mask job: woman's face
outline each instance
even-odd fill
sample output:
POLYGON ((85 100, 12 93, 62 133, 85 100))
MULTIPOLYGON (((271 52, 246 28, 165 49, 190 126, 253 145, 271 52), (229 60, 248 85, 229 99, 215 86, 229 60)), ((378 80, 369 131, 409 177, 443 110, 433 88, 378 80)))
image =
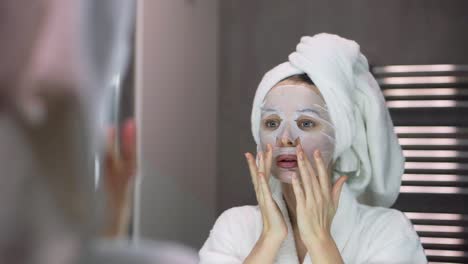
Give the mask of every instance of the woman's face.
POLYGON ((271 144, 273 151, 272 175, 281 181, 290 184, 295 173, 299 178, 296 153, 296 146, 300 143, 310 161, 313 163, 313 154, 315 150, 320 150, 324 161, 328 167, 333 157, 334 145, 334 129, 326 105, 317 88, 313 85, 285 80, 274 86, 267 95, 261 108, 260 142, 263 151, 267 149, 267 144, 271 144))

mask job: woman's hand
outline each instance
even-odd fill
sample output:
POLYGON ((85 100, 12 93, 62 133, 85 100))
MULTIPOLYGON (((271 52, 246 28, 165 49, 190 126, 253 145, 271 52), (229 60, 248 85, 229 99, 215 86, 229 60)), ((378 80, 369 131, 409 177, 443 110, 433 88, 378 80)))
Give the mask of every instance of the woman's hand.
POLYGON ((297 151, 298 162, 302 185, 300 184, 298 179, 294 176, 292 182, 297 204, 296 212, 297 218, 297 223, 301 238, 312 257, 314 263, 340 263, 342 260, 338 250, 331 236, 331 227, 332 221, 337 211, 339 199, 343 185, 347 179, 347 176, 341 176, 332 187, 331 178, 323 161, 319 151, 314 152, 314 158, 317 170, 316 174, 307 157, 304 153, 302 148, 299 144, 297 151))
POLYGON ((110 237, 115 237, 126 233, 130 219, 131 183, 136 171, 136 131, 133 119, 127 119, 123 125, 121 143, 121 156, 118 155, 115 142, 115 128, 109 128, 107 136, 105 159, 105 165, 104 184, 108 199, 108 205, 106 215, 107 220, 105 232, 105 236, 110 237))
POLYGON ((252 154, 248 153, 245 154, 248 164, 257 199, 262 216, 263 228, 261 236, 251 252, 244 262, 244 264, 251 263, 273 263, 276 256, 276 254, 287 235, 288 230, 283 216, 278 206, 274 200, 268 183, 270 175, 272 160, 272 146, 268 144, 266 153, 258 153, 259 164, 258 168, 252 154))

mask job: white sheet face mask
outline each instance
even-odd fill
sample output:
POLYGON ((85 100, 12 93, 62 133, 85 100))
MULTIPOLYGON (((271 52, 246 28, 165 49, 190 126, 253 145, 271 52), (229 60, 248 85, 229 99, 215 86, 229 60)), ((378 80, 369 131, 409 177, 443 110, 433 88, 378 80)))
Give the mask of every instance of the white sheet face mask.
POLYGON ((311 162, 313 167, 315 167, 313 156, 314 151, 318 149, 321 153, 327 168, 332 160, 335 143, 334 136, 334 127, 332 123, 325 103, 321 96, 310 87, 303 85, 288 85, 279 85, 271 89, 267 95, 261 108, 260 140, 262 151, 267 150, 267 144, 271 144, 273 150, 272 175, 282 182, 291 183, 294 174, 300 177, 297 165, 296 148, 297 144, 301 143, 305 153, 311 162))

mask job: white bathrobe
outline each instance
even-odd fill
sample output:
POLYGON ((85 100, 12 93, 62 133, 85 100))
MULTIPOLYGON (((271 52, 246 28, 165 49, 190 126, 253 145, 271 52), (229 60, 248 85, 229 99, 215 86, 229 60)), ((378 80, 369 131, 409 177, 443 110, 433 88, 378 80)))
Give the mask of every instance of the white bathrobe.
MULTIPOLYGON (((427 263, 425 255, 417 234, 404 214, 396 210, 380 207, 371 207, 358 203, 345 183, 342 191, 338 209, 331 226, 331 233, 345 263, 349 264, 356 263, 405 263, 410 264, 427 263)), ((207 240, 199 253, 200 259, 200 264, 241 264, 251 252, 262 232, 262 220, 259 206, 243 206, 229 209, 218 218, 207 240)), ((277 254, 275 264, 298 264, 299 262, 291 226, 283 197, 274 196, 275 200, 278 204, 286 220, 288 227, 288 235, 277 254)), ((308 264, 312 263, 310 256, 306 255, 303 263, 308 264)))
MULTIPOLYGON (((269 91, 280 81, 290 76, 305 73, 310 77, 323 96, 330 114, 335 130, 336 141, 334 155, 335 168, 331 179, 335 180, 346 173, 349 177, 342 191, 338 208, 331 227, 331 233, 345 263, 428 263, 417 234, 404 214, 394 209, 388 209, 395 201, 398 196, 404 167, 404 157, 393 128, 393 124, 379 86, 369 71, 368 63, 356 42, 330 34, 323 33, 310 37, 303 37, 293 53, 289 55, 289 60, 277 66, 265 74, 256 92, 252 112, 252 133, 259 149, 260 107, 269 91)), ((228 264, 242 263, 252 250, 262 231, 262 218, 258 206, 244 206, 229 209, 218 218, 207 240, 199 253, 201 264, 228 264)), ((292 229, 279 182, 274 177, 270 177, 270 186, 275 200, 284 215, 288 228, 288 235, 277 254, 275 263, 290 264, 299 262, 296 250, 292 229)), ((312 263, 308 254, 303 263, 312 263)))

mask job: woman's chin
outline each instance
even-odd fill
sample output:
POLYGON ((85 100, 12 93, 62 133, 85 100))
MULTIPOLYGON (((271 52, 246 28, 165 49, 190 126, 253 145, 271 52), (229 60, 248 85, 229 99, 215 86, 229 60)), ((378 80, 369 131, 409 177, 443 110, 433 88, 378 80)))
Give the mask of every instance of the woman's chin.
POLYGON ((283 183, 292 184, 292 179, 295 174, 298 178, 297 172, 294 170, 281 170, 275 175, 278 180, 283 183), (276 176, 277 175, 279 176, 276 176))

